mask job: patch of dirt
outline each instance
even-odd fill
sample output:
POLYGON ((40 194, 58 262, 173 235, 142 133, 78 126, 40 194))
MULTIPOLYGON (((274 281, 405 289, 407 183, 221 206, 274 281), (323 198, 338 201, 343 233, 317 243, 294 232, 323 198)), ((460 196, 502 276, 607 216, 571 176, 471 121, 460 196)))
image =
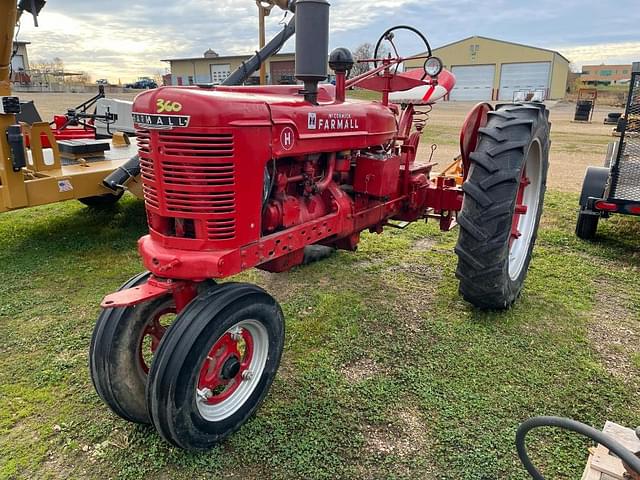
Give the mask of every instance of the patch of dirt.
POLYGON ((595 309, 588 330, 588 337, 601 358, 607 371, 627 383, 631 383, 638 375, 638 368, 633 365, 632 356, 640 354, 640 319, 637 311, 633 311, 630 307, 631 302, 625 293, 616 289, 617 296, 606 295, 615 286, 608 282, 599 281, 598 284, 595 309))
POLYGON ((437 239, 433 237, 426 237, 414 243, 414 248, 418 250, 432 250, 434 246, 438 243, 437 239))
POLYGON ((350 383, 358 382, 372 378, 379 373, 384 373, 385 369, 378 364, 374 360, 367 358, 363 358, 344 366, 341 370, 341 372, 350 383))
MULTIPOLYGON (((22 92, 19 92, 20 100, 27 101, 33 100, 42 118, 42 120, 48 122, 52 120, 54 115, 64 114, 69 108, 72 108, 86 101, 92 97, 97 93, 97 86, 95 92, 79 93, 22 92)), ((139 92, 111 93, 107 92, 106 98, 132 101, 139 92)))
MULTIPOLYGON (((269 293, 274 296, 279 303, 285 303, 294 298, 299 294, 300 290, 308 288, 308 285, 304 282, 291 281, 291 272, 274 273, 256 269, 254 273, 258 276, 257 283, 269 293)), ((325 279, 320 279, 317 285, 323 285, 329 282, 325 279)))
POLYGON ((384 456, 389 455, 394 455, 402 458, 406 458, 416 453, 424 448, 426 443, 426 427, 421 419, 418 411, 414 409, 407 409, 396 412, 394 421, 385 426, 373 426, 367 425, 364 432, 365 442, 364 448, 368 453, 372 453, 384 456))
POLYGON ((436 289, 442 278, 442 272, 437 266, 404 262, 386 269, 389 278, 396 280, 388 285, 386 301, 393 311, 397 313, 397 317, 403 319, 403 326, 410 332, 416 333, 421 331, 421 325, 424 321, 424 314, 429 311, 436 293, 436 289))

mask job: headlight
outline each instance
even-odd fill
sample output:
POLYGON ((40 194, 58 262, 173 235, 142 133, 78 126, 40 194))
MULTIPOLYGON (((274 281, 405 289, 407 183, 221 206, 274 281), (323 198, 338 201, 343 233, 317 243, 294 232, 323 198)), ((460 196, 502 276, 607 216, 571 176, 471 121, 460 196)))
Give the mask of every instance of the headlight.
POLYGON ((424 66, 424 72, 431 77, 436 77, 442 72, 443 68, 443 64, 441 60, 437 57, 430 57, 425 61, 424 66))

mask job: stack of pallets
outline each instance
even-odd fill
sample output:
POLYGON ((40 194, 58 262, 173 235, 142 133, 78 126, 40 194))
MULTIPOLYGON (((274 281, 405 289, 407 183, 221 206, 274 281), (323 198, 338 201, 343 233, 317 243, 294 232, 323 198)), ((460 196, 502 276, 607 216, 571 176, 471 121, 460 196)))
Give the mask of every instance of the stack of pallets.
MULTIPOLYGON (((621 460, 617 457, 611 454, 607 448, 601 445, 598 445, 591 449, 588 461, 581 480, 626 480, 624 467, 621 460)), ((613 422, 607 421, 602 431, 616 440, 632 452, 636 452, 640 451, 640 441, 637 437, 634 430, 621 426, 613 422)))

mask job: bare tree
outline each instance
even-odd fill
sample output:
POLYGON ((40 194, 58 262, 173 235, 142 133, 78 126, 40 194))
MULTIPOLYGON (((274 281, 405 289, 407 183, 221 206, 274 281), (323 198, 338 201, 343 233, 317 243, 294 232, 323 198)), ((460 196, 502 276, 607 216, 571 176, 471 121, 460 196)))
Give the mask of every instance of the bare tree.
POLYGON ((368 71, 371 67, 371 63, 359 63, 359 61, 365 60, 372 59, 374 50, 374 46, 370 43, 363 43, 354 50, 353 55, 355 62, 356 62, 351 70, 351 77, 355 77, 368 71))
MULTIPOLYGON (((353 53, 354 60, 356 61, 351 71, 350 77, 352 78, 364 73, 373 68, 373 62, 366 62, 360 63, 358 61, 374 59, 375 48, 373 44, 366 42, 357 47, 353 53)), ((383 44, 380 48, 378 54, 378 58, 385 58, 389 53, 389 49, 383 44)))

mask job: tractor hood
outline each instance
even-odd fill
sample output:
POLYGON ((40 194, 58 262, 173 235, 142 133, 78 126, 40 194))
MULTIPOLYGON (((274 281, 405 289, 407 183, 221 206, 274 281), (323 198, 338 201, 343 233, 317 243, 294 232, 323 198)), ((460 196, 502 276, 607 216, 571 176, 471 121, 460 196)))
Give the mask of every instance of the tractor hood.
POLYGON ((274 133, 272 145, 273 153, 276 157, 295 154, 363 148, 386 143, 393 138, 396 132, 396 121, 393 109, 378 102, 351 100, 344 102, 335 102, 335 88, 331 85, 320 85, 317 106, 308 102, 299 93, 300 86, 296 85, 286 86, 248 87, 165 87, 143 93, 136 98, 133 105, 134 123, 140 128, 154 130, 173 130, 207 128, 271 127, 274 133), (329 142, 322 145, 317 142, 329 142))

